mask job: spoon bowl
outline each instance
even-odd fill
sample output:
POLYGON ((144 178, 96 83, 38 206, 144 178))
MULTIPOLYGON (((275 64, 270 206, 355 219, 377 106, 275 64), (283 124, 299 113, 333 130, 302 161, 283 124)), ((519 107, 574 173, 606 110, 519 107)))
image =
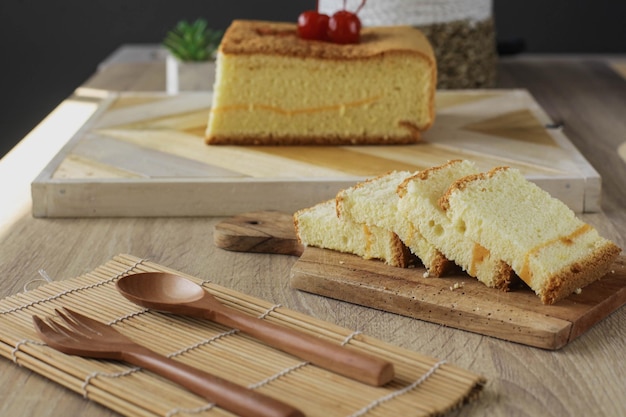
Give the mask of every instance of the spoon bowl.
POLYGON ((118 280, 116 284, 118 291, 126 298, 132 302, 143 307, 160 311, 186 315, 205 316, 210 310, 222 307, 221 303, 199 285, 190 280, 179 275, 161 272, 147 272, 128 275, 118 280))
POLYGON ((132 302, 143 307, 165 312, 204 318, 246 333, 269 345, 319 366, 337 373, 374 386, 381 386, 393 379, 394 373, 393 364, 377 357, 341 346, 317 337, 246 314, 225 305, 199 285, 188 279, 179 275, 162 272, 148 272, 128 275, 119 279, 116 284, 118 291, 126 298, 132 302))

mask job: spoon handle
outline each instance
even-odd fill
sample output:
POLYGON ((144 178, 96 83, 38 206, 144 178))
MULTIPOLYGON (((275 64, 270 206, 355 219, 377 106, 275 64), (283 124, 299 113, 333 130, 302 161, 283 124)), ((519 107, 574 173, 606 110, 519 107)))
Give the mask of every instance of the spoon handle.
POLYGON ((123 360, 151 371, 168 379, 182 386, 225 409, 243 417, 304 417, 303 413, 292 406, 270 397, 242 386, 192 367, 181 362, 165 357, 139 345, 134 345, 122 353, 123 360))
POLYGON ((381 386, 393 379, 394 373, 393 364, 380 358, 352 350, 340 345, 329 342, 323 339, 266 321, 226 307, 210 317, 211 319, 224 325, 238 329, 264 342, 269 345, 331 371, 367 384, 375 386, 381 386))

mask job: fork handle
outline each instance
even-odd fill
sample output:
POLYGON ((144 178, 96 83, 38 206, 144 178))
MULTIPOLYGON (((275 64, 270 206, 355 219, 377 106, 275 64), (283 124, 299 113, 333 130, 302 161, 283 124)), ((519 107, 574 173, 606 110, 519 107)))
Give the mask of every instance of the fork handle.
POLYGON ((218 406, 242 417, 304 417, 303 413, 297 409, 285 403, 211 374, 166 357, 148 349, 139 346, 136 350, 123 352, 122 360, 153 372, 184 387, 194 393, 214 403, 218 406))

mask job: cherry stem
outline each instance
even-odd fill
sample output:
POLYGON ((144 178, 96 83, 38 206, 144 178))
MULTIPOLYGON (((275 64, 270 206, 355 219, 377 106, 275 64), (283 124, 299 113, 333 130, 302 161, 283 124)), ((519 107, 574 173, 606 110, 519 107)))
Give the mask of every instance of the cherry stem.
MULTIPOLYGON (((366 0, 362 0, 362 1, 360 5, 356 10, 356 11, 353 13, 358 14, 360 11, 364 6, 366 2, 366 0)), ((345 0, 344 1, 344 9, 345 7, 345 0)))

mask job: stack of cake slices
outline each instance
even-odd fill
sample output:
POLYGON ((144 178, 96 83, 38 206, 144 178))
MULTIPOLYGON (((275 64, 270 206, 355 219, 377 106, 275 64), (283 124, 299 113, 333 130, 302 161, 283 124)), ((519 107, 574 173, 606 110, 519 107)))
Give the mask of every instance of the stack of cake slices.
POLYGON ((394 267, 408 267, 415 258, 422 262, 429 277, 442 277, 456 265, 487 286, 506 291, 521 280, 536 293, 544 304, 553 304, 605 275, 621 251, 614 243, 600 236, 594 228, 580 220, 565 204, 527 180, 517 169, 498 167, 483 173, 469 160, 455 160, 418 172, 396 171, 357 184, 338 193, 336 198, 299 211, 294 214, 296 232, 301 244, 355 254, 366 259, 379 259, 394 267))

